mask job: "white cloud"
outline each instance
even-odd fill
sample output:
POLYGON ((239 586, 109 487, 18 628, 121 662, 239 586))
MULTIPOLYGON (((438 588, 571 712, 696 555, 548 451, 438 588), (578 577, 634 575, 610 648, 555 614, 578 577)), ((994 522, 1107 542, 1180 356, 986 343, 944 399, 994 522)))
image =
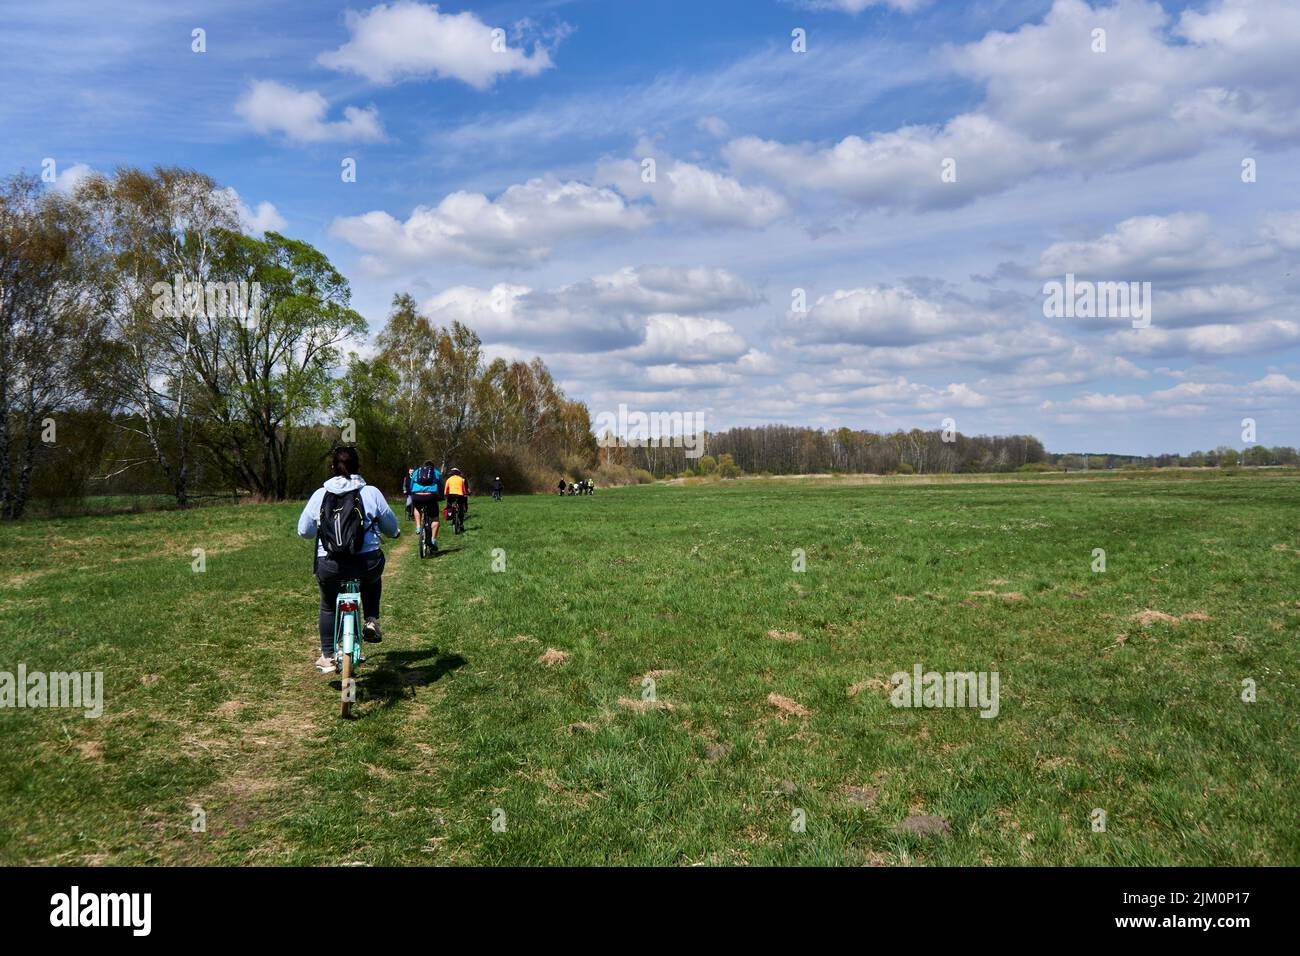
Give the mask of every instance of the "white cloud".
POLYGON ((387 84, 410 78, 436 77, 456 79, 480 90, 489 89, 498 77, 512 73, 532 77, 553 66, 548 50, 535 43, 530 54, 508 44, 504 30, 494 37, 494 29, 470 12, 441 13, 437 4, 400 2, 378 5, 363 13, 348 11, 345 19, 352 38, 336 50, 322 53, 317 61, 328 68, 355 73, 375 82, 387 84))
POLYGON ((534 293, 534 300, 575 312, 613 312, 643 315, 659 312, 691 313, 728 312, 760 302, 762 298, 737 275, 725 269, 704 267, 642 266, 624 268, 548 292, 534 293))
POLYGON ((867 137, 849 136, 830 148, 819 148, 811 144, 787 145, 750 136, 734 140, 725 147, 728 160, 737 168, 760 172, 797 188, 827 190, 869 206, 885 205, 912 208, 944 208, 960 205, 981 194, 1006 189, 1047 166, 1061 161, 1055 145, 1034 143, 1011 128, 980 114, 965 114, 954 118, 942 127, 912 126, 867 137), (956 174, 944 181, 945 168, 956 174))
POLYGON ((1199 213, 1177 213, 1167 216, 1136 216, 1120 222, 1114 230, 1095 239, 1052 243, 1041 255, 1035 273, 1041 277, 1061 276, 1067 273, 1116 279, 1142 280, 1238 267, 1262 259, 1272 253, 1264 246, 1228 246, 1213 235, 1208 217, 1199 213))
POLYGON ((1064 416, 1076 413, 1087 415, 1127 415, 1138 411, 1165 417, 1186 417, 1203 415, 1213 410, 1268 408, 1278 408, 1278 399, 1287 399, 1300 394, 1300 382, 1279 373, 1274 373, 1257 380, 1239 385, 1221 382, 1187 381, 1170 388, 1143 394, 1085 393, 1070 399, 1055 401, 1043 401, 1039 406, 1041 410, 1064 416))
POLYGON ((403 264, 420 264, 448 257, 483 265, 534 265, 549 257, 554 242, 639 230, 649 222, 644 211, 628 205, 614 190, 596 187, 577 181, 560 181, 550 176, 511 186, 494 200, 483 194, 459 191, 446 196, 436 207, 418 206, 404 223, 382 210, 334 220, 329 232, 369 254, 367 264, 373 271, 384 272, 403 264))
POLYGON ((738 360, 749 351, 748 345, 729 323, 719 320, 672 314, 656 314, 648 317, 642 343, 621 353, 624 359, 649 365, 664 364, 701 364, 738 360))
POLYGON ((1238 285, 1218 284, 1211 286, 1198 286, 1156 294, 1153 309, 1153 319, 1165 328, 1194 326, 1213 323, 1217 320, 1225 322, 1246 320, 1273 305, 1272 299, 1252 289, 1238 285))
POLYGON ((268 231, 282 232, 288 224, 273 204, 268 201, 261 201, 255 209, 250 208, 234 188, 226 186, 222 191, 234 206, 242 229, 251 234, 260 236, 268 231))
POLYGON ((1106 337, 1106 344, 1114 350, 1140 356, 1155 357, 1187 356, 1209 358, 1266 353, 1292 347, 1300 342, 1300 323, 1291 320, 1271 319, 1237 324, 1206 324, 1184 329, 1163 329, 1154 322, 1149 328, 1112 333, 1106 337))
POLYGON ((786 329, 800 344, 829 345, 905 346, 947 335, 968 334, 991 326, 994 320, 988 315, 925 299, 904 288, 867 287, 836 291, 818 298, 806 314, 792 312, 787 315, 786 329))
POLYGON ((729 311, 758 300, 756 294, 735 275, 722 269, 645 266, 629 268, 551 290, 535 290, 523 285, 500 283, 489 289, 459 286, 443 291, 421 306, 431 319, 445 325, 455 320, 472 327, 487 343, 542 344, 567 351, 618 352, 618 357, 643 365, 679 363, 704 363, 745 358, 749 348, 732 326, 718 320, 666 311, 672 309, 706 312, 729 311))
MULTIPOLYGON (((656 160, 655 182, 643 182, 641 161, 631 160, 606 161, 598 165, 597 181, 614 185, 625 195, 634 199, 650 199, 661 213, 669 218, 697 222, 705 225, 761 228, 789 212, 788 205, 784 198, 766 187, 747 187, 733 178, 687 162, 679 161, 660 155, 656 160)), ((648 149, 644 156, 654 155, 648 149)))
POLYGON ((69 194, 73 192, 81 181, 95 172, 91 167, 83 163, 76 163, 59 172, 55 178, 54 187, 58 191, 69 194))
POLYGON ((1285 250, 1293 252, 1300 250, 1300 211, 1291 211, 1271 214, 1265 219, 1262 232, 1266 240, 1285 250))
POLYGON ((305 143, 333 141, 354 142, 370 142, 384 139, 384 133, 376 110, 372 107, 365 109, 349 106, 344 109, 342 120, 326 120, 330 105, 318 91, 301 90, 273 81, 253 81, 235 106, 236 113, 246 120, 255 131, 264 134, 282 134, 290 140, 305 143))
POLYGON ((730 125, 724 120, 716 116, 710 115, 699 118, 696 123, 697 128, 716 138, 722 139, 730 133, 730 125))
POLYGON ((1215 139, 1243 134, 1255 141, 1291 142, 1300 137, 1300 84, 1294 83, 1294 64, 1300 55, 1300 13, 1292 0, 1217 0, 1203 12, 1185 11, 1171 37, 1168 16, 1157 2, 1126 0, 1095 8, 1082 0, 1057 0, 1043 19, 1009 32, 992 31, 978 41, 947 51, 947 66, 985 88, 985 98, 977 109, 955 116, 940 126, 913 126, 862 136, 849 136, 832 145, 788 144, 745 136, 728 144, 727 156, 736 168, 761 171, 795 188, 827 190, 871 208, 946 208, 1015 186, 1034 175, 1060 168, 1091 174, 1193 155, 1215 139), (956 161, 957 181, 940 182, 939 163, 947 157, 956 161), (1093 51, 1093 30, 1105 30, 1106 52, 1093 51))

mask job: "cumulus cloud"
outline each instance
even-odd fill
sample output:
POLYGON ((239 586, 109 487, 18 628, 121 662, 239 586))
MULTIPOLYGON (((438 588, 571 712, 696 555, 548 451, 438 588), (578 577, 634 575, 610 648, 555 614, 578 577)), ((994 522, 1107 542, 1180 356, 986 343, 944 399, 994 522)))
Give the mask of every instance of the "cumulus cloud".
POLYGON ((1178 276, 1239 267, 1272 255, 1265 245, 1227 245, 1213 235, 1209 218, 1202 213, 1177 213, 1167 216, 1138 216, 1121 221, 1113 231, 1093 239, 1052 243, 1040 256, 1035 274, 1042 277, 1059 276, 1069 273, 1115 279, 1151 279, 1168 276, 1178 276))
POLYGON ((535 296, 529 287, 507 283, 500 283, 489 289, 459 286, 445 290, 422 304, 422 311, 436 323, 446 325, 456 320, 470 327, 488 344, 500 343, 596 352, 606 352, 636 346, 643 338, 644 320, 635 316, 607 313, 573 313, 541 296, 535 296))
POLYGON ((947 335, 968 334, 995 324, 991 316, 950 304, 926 299, 905 288, 889 287, 866 287, 836 291, 818 298, 805 314, 792 312, 787 315, 786 329, 798 343, 815 345, 840 344, 875 346, 905 346, 947 335))
POLYGON ((616 191, 575 181, 563 181, 547 176, 511 186, 494 200, 481 193, 458 191, 445 197, 437 206, 417 206, 404 222, 381 210, 334 220, 329 232, 367 253, 366 263, 373 271, 386 272, 402 265, 422 264, 445 256, 481 265, 534 265, 548 258, 554 243, 640 229, 650 221, 644 211, 628 205, 616 191))
POLYGON ((1257 380, 1241 384, 1199 381, 1182 382, 1173 387, 1143 394, 1087 393, 1065 400, 1046 400, 1039 405, 1041 410, 1053 413, 1062 419, 1077 420, 1077 413, 1089 415, 1124 415, 1140 412, 1165 417, 1181 417, 1204 414, 1211 409, 1239 409, 1276 408, 1300 394, 1300 382, 1279 373, 1272 373, 1257 380))
POLYGON ((1210 286, 1196 286, 1156 294, 1153 308, 1153 322, 1157 316, 1161 328, 1186 327, 1207 324, 1247 321, 1273 305, 1273 301, 1269 296, 1239 285, 1218 284, 1210 286))
POLYGON ((615 186, 626 196, 633 199, 649 199, 666 218, 691 221, 706 225, 760 228, 787 214, 790 209, 785 199, 766 187, 745 186, 735 179, 694 164, 661 156, 656 159, 654 182, 644 182, 642 162, 632 160, 613 160, 602 162, 597 168, 597 181, 615 186))
POLYGON ((237 215, 242 229, 250 234, 259 236, 268 231, 281 232, 286 228, 287 222, 272 203, 265 201, 259 202, 255 209, 248 206, 236 190, 230 186, 221 190, 232 205, 237 215))
POLYGON ((1213 323, 1178 329, 1164 329, 1153 322, 1152 327, 1112 333, 1106 337, 1106 344, 1114 350, 1138 356, 1163 358, 1187 356, 1199 358, 1217 358, 1240 355, 1260 354, 1292 347, 1300 342, 1300 322, 1284 319, 1266 319, 1235 324, 1213 323))
POLYGON ((504 29, 497 33, 471 12, 441 13, 437 4, 400 2, 378 5, 365 12, 347 11, 346 22, 351 38, 337 49, 320 54, 317 61, 326 67, 358 74, 374 82, 388 84, 406 79, 432 77, 456 79, 482 91, 490 88, 499 77, 513 73, 532 77, 553 66, 548 50, 536 42, 530 53, 508 44, 504 29))
POLYGON ((554 293, 570 309, 621 311, 640 314, 656 312, 725 312, 760 303, 762 297, 739 276, 725 269, 699 266, 681 267, 648 265, 639 267, 629 267, 566 286, 554 293))
POLYGON ((735 361, 747 356, 748 346, 730 324, 697 314, 730 311, 759 300, 756 293, 727 270, 699 267, 633 266, 550 290, 535 290, 523 285, 500 283, 487 290, 462 285, 440 293, 421 306, 433 320, 445 324, 455 320, 472 327, 487 343, 508 342, 599 352, 619 352, 619 357, 641 365, 735 361))
POLYGON ((91 167, 83 163, 77 163, 67 167, 56 175, 54 188, 60 192, 69 194, 73 192, 81 181, 95 172, 91 167))
POLYGON ((1006 189, 1048 165, 1062 160, 1054 144, 1037 144, 998 121, 978 114, 963 114, 941 127, 911 126, 865 138, 853 135, 826 149, 808 143, 789 145, 748 136, 729 142, 724 152, 734 167, 771 176, 795 188, 827 190, 869 206, 885 205, 909 208, 947 208, 960 205, 981 194, 1006 189))
POLYGON ((912 126, 865 136, 849 136, 833 144, 788 144, 745 136, 728 144, 727 155, 735 168, 762 171, 794 188, 827 190, 869 207, 939 209, 1010 188, 1044 171, 1064 168, 1091 174, 1103 169, 1124 169, 1195 153, 1217 138, 1243 135, 1260 142, 1293 142, 1300 137, 1300 85, 1293 83, 1294 64, 1300 53, 1300 9, 1290 0, 1219 0, 1202 11, 1185 11, 1173 28, 1159 2, 1124 0, 1096 8, 1082 0, 1056 0, 1044 19, 1009 32, 993 31, 978 41, 949 49, 944 61, 955 73, 981 85, 986 95, 978 108, 935 126, 912 126), (954 159, 957 179, 945 183, 939 178, 940 161, 954 159), (1105 52, 1094 50, 1094 30, 1105 31, 1105 52))
POLYGON ((365 109, 349 106, 343 110, 343 120, 326 120, 330 105, 318 91, 302 90, 273 81, 253 81, 235 106, 236 113, 246 120, 253 129, 262 134, 281 134, 291 141, 313 143, 332 141, 355 142, 370 142, 385 139, 377 111, 372 107, 365 109))
POLYGON ((729 323, 720 320, 673 314, 656 314, 648 317, 642 342, 620 354, 625 359, 650 365, 673 364, 706 364, 721 361, 737 361, 749 351, 748 345, 729 323))
POLYGON ((1300 211, 1289 211, 1271 214, 1265 219, 1262 231, 1265 240, 1288 252, 1300 251, 1300 211))

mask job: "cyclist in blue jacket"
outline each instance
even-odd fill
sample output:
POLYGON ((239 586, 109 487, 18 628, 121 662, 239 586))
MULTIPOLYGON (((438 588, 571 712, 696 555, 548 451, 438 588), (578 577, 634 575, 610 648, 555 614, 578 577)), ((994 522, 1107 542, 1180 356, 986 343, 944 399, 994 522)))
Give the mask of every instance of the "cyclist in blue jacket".
POLYGON ((430 523, 430 539, 433 550, 437 549, 436 538, 439 524, 438 517, 438 505, 441 495, 442 477, 439 469, 434 466, 432 460, 427 460, 411 475, 411 496, 416 520, 417 538, 425 521, 430 523))

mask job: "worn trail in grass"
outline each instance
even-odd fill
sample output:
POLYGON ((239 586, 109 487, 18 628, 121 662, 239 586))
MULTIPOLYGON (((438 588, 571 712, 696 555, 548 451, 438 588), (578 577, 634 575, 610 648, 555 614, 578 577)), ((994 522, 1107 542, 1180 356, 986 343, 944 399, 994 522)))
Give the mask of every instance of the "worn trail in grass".
POLYGON ((1298 862, 1296 628, 1300 620, 1300 485, 1295 478, 1207 478, 1160 482, 851 485, 832 482, 745 482, 699 487, 640 487, 579 498, 476 499, 466 536, 442 535, 443 554, 420 562, 409 533, 390 550, 385 583, 385 638, 362 670, 357 720, 338 719, 337 685, 311 671, 315 601, 307 545, 291 536, 296 504, 31 522, 4 531, 1 670, 104 670, 105 716, 91 721, 66 711, 0 711, 8 752, 0 770, 0 861, 78 863, 616 863, 1245 864, 1298 862), (890 676, 920 663, 925 670, 998 672, 1000 712, 987 720, 971 709, 900 709, 889 705, 890 676), (909 815, 942 817, 952 834, 927 838, 895 831, 909 815), (1257 681, 1258 702, 1241 701, 1242 679, 1257 681), (206 571, 192 571, 192 548, 205 548, 206 571), (1092 832, 1092 810, 1106 811, 1106 833, 1092 832), (1106 549, 1106 572, 1093 572, 1095 548, 1106 549), (191 829, 196 806, 206 814, 204 832, 191 829))

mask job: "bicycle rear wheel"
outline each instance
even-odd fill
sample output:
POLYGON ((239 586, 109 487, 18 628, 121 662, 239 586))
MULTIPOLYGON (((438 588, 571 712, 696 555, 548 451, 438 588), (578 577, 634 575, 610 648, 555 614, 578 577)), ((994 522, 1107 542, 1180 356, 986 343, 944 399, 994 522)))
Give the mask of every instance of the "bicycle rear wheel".
POLYGON ((351 718, 353 702, 352 698, 355 694, 354 668, 351 654, 343 654, 341 673, 342 678, 341 691, 341 717, 346 718, 351 718))

